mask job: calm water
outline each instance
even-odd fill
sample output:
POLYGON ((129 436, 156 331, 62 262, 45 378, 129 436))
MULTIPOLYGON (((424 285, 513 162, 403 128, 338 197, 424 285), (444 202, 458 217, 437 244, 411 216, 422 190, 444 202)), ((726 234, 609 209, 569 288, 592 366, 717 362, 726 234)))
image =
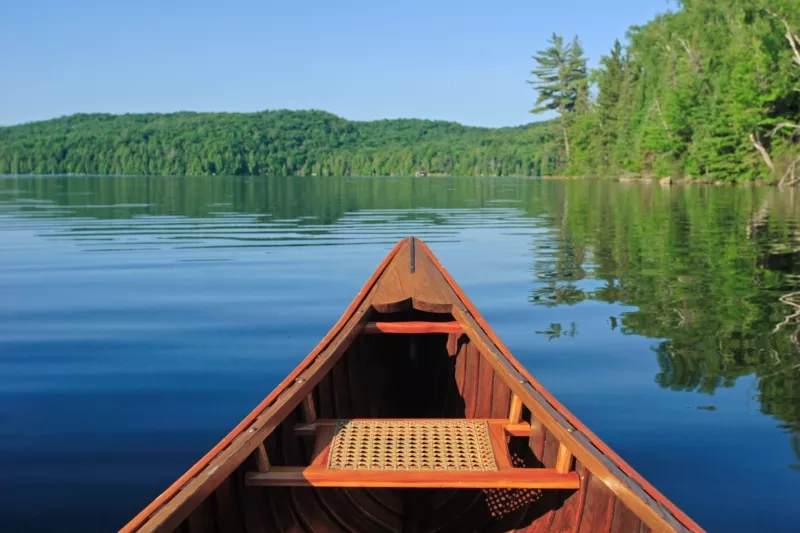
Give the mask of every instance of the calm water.
POLYGON ((4 531, 112 531, 124 524, 223 436, 298 363, 335 322, 395 241, 412 233, 426 241, 512 351, 542 383, 633 466, 709 531, 797 531, 800 509, 800 357, 794 308, 778 299, 800 289, 799 197, 769 189, 673 188, 591 182, 547 182, 514 179, 118 178, 0 178, 0 488, 0 516, 4 531))

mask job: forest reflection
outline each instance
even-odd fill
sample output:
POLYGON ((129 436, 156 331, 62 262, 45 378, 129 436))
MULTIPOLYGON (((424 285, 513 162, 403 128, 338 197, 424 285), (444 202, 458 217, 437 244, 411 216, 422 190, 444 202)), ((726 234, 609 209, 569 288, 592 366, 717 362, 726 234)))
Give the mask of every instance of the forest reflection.
MULTIPOLYGON (((792 193, 766 188, 697 186, 689 187, 610 183, 590 180, 559 182, 528 179, 432 178, 190 178, 136 177, 99 178, 74 176, 48 179, 12 178, 0 180, 0 210, 14 209, 16 216, 90 219, 109 223, 82 227, 78 222, 56 236, 86 241, 101 234, 107 240, 138 229, 119 226, 120 221, 182 217, 170 227, 151 224, 147 232, 177 239, 189 235, 170 235, 180 223, 200 236, 235 241, 235 246, 254 246, 285 238, 286 233, 316 238, 335 236, 344 223, 352 236, 365 227, 378 236, 387 224, 414 221, 418 227, 480 227, 488 216, 510 228, 534 229, 531 246, 519 252, 531 256, 532 286, 528 299, 531 305, 554 308, 594 301, 622 304, 632 310, 608 319, 609 329, 659 340, 654 356, 660 369, 654 380, 663 389, 708 394, 748 376, 755 380, 761 413, 774 417, 787 432, 800 464, 800 255, 799 202, 792 193), (192 220, 204 219, 202 230, 192 230, 192 220)), ((580 323, 554 323, 536 332, 554 342, 577 335, 580 323)))

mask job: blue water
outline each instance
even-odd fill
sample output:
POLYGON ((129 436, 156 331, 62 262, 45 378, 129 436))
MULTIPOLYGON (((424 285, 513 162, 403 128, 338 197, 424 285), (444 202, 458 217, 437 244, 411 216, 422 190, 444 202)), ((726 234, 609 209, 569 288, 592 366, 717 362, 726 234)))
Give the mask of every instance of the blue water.
POLYGON ((622 185, 539 182, 530 180, 408 179, 208 178, 38 178, 0 178, 0 488, 0 521, 3 531, 111 531, 122 526, 221 438, 268 393, 323 337, 393 245, 408 234, 424 239, 514 354, 541 382, 640 473, 709 531, 797 531, 800 491, 798 397, 800 358, 788 339, 769 340, 773 326, 792 311, 776 298, 797 286, 792 271, 768 272, 764 285, 739 280, 755 265, 710 274, 697 267, 682 304, 675 304, 658 289, 674 281, 673 264, 731 254, 734 265, 745 252, 744 225, 766 201, 778 227, 753 246, 764 252, 791 241, 796 212, 769 191, 621 191, 622 185), (727 307, 690 299, 699 288, 770 308, 763 320, 731 320, 703 330, 702 316, 727 314, 727 307), (676 345, 684 333, 712 339, 728 325, 733 334, 715 341, 721 350, 705 347, 680 355, 701 362, 680 374, 655 353, 659 346, 676 345), (652 220, 684 220, 668 227, 677 243, 687 223, 692 239, 653 253, 647 243, 662 242, 652 220), (750 340, 752 346, 725 359, 730 338, 750 340), (767 403, 760 382, 782 379, 767 403), (622 286, 621 296, 598 297, 610 282, 622 286), (605 209, 601 224, 573 222, 605 209), (715 239, 730 232, 741 235, 735 243, 715 239), (616 253, 602 253, 603 244, 616 243, 616 253), (673 321, 654 333, 649 331, 665 319, 673 321), (559 287, 580 297, 560 298, 559 287), (768 341, 778 356, 762 354, 768 341))

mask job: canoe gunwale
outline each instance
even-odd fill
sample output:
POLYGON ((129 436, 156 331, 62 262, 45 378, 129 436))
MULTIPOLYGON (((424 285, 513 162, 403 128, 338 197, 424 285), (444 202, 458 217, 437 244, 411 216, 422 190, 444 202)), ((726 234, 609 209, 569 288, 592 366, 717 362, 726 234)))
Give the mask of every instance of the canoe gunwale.
POLYGON ((554 412, 556 425, 565 431, 556 435, 561 440, 566 440, 571 444, 569 448, 578 460, 592 458, 604 464, 610 475, 622 481, 626 479, 633 481, 636 485, 612 483, 607 477, 604 481, 609 488, 629 506, 631 497, 651 499, 662 511, 656 516, 651 516, 646 521, 655 531, 660 526, 667 525, 679 531, 689 531, 700 533, 706 531, 678 508, 629 465, 540 384, 511 353, 478 312, 474 305, 423 241, 417 239, 417 245, 429 258, 462 303, 464 307, 454 306, 454 317, 463 324, 474 321, 478 332, 484 334, 489 342, 484 343, 490 350, 493 346, 499 353, 492 357, 502 363, 504 359, 519 378, 508 382, 508 386, 520 385, 535 403, 554 412), (654 518, 657 523, 665 519, 668 523, 650 525, 654 518))
MULTIPOLYGON (((261 418, 277 399, 296 383, 301 374, 309 369, 320 354, 341 334, 347 323, 351 321, 375 284, 403 246, 406 240, 401 240, 391 250, 354 298, 351 303, 328 333, 295 369, 257 406, 208 452, 138 514, 120 529, 118 533, 131 533, 135 531, 151 531, 160 527, 150 523, 157 513, 173 502, 176 496, 198 478, 204 469, 212 470, 209 475, 218 472, 210 465, 235 443, 236 438, 245 433, 261 418)), ((201 481, 207 488, 209 494, 223 481, 224 477, 210 487, 207 479, 201 481)), ((170 521, 174 521, 176 514, 180 517, 178 523, 186 517, 181 513, 172 513, 170 521)), ((249 455, 259 445, 256 441, 248 452, 249 455)), ((365 323, 367 317, 361 315, 360 320, 365 323)), ((234 464, 231 473, 238 465, 234 464)), ((275 425, 283 421, 278 419, 275 425)), ((303 400, 300 396, 298 404, 303 400)))
POLYGON ((529 410, 584 466, 580 472, 581 499, 585 499, 586 469, 601 481, 653 531, 688 531, 699 533, 705 531, 687 516, 632 468, 556 399, 514 358, 424 242, 412 237, 399 241, 384 259, 330 331, 285 379, 214 447, 118 532, 125 533, 174 529, 247 458, 292 411, 298 407, 341 357, 355 338, 362 334, 371 316, 412 310, 448 315, 462 326, 464 333, 506 383, 513 393, 521 397, 529 410), (437 281, 453 303, 432 303, 413 297, 398 301, 374 302, 369 296, 385 272, 401 250, 407 246, 416 250, 416 276, 432 266, 442 278, 437 281), (420 264, 428 259, 431 265, 420 264))

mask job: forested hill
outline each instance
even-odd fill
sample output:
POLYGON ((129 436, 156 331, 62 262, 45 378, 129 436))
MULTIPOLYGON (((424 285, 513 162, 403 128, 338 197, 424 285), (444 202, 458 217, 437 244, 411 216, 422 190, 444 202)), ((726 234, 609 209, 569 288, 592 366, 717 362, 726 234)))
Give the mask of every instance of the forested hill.
POLYGON ((533 112, 555 112, 555 120, 511 128, 478 128, 447 122, 408 119, 354 122, 320 111, 272 111, 256 113, 191 113, 111 115, 85 114, 0 129, 0 173, 64 173, 180 175, 226 174, 237 175, 407 175, 419 172, 456 175, 535 175, 556 174, 610 176, 631 175, 729 181, 766 180, 793 184, 800 183, 800 0, 676 0, 677 9, 629 30, 626 43, 619 41, 591 72, 577 36, 571 42, 553 34, 549 45, 534 55, 531 74, 533 112))
POLYGON ((418 172, 455 175, 536 175, 552 172, 556 148, 549 140, 551 135, 546 123, 499 129, 469 127, 450 122, 407 119, 353 122, 322 111, 281 111, 250 113, 192 113, 111 115, 107 114, 79 114, 52 120, 0 128, 0 174, 54 173, 182 175, 412 175, 418 172))
POLYGON ((532 82, 540 95, 535 111, 556 111, 560 117, 552 124, 558 128, 559 160, 564 173, 582 175, 592 174, 604 176, 629 173, 665 177, 730 181, 746 181, 760 178, 792 184, 800 180, 800 0, 675 0, 678 10, 660 15, 646 24, 630 28, 625 45, 618 41, 594 72, 588 72, 579 39, 568 41, 557 35, 535 56, 532 82))

